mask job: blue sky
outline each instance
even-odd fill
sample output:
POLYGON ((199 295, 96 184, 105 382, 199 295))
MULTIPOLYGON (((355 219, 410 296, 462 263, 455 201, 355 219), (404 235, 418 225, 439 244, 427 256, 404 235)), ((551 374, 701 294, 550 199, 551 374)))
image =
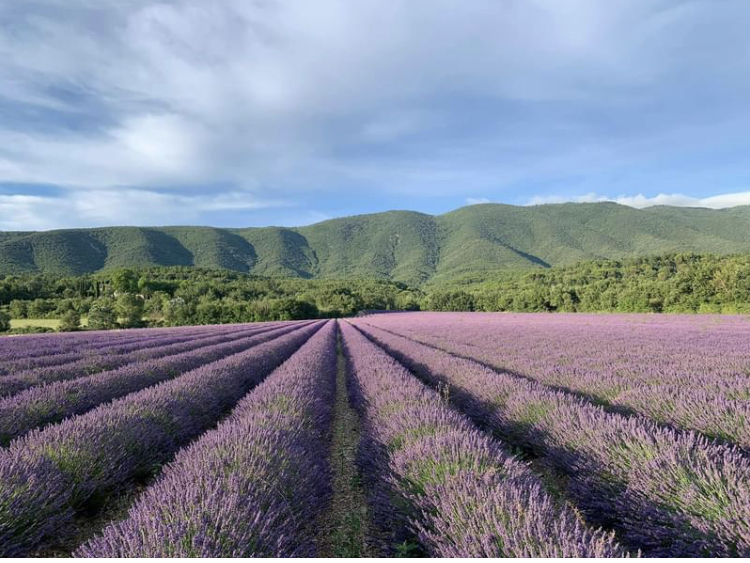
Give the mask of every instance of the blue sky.
POLYGON ((120 0, 12 0, 0 3, 0 230, 16 230, 123 224, 209 224, 218 226, 299 225, 341 215, 396 209, 441 213, 464 205, 490 201, 523 205, 549 202, 613 200, 638 207, 661 203, 721 207, 750 203, 750 33, 750 3, 743 0, 323 0, 225 0, 220 2, 120 0))

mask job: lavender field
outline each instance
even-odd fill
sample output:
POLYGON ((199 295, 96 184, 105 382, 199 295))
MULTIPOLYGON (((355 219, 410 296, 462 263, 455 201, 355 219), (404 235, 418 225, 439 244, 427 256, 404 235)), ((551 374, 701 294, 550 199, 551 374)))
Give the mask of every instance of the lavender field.
POLYGON ((13 337, 0 340, 0 556, 166 557, 181 556, 376 556, 497 557, 750 556, 750 319, 735 316, 431 313, 390 313, 333 321, 302 321, 13 337))

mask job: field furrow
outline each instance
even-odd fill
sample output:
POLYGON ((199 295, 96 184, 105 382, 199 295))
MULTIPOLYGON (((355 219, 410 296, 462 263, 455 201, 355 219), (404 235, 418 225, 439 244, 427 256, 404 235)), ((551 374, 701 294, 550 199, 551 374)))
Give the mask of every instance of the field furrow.
POLYGON ((243 351, 303 327, 306 323, 290 324, 279 328, 249 332, 243 337, 213 345, 201 346, 181 354, 134 363, 115 370, 100 373, 67 381, 58 382, 33 388, 12 397, 0 399, 0 445, 4 445, 32 430, 76 414, 81 414, 101 404, 176 377, 188 371, 243 351))
POLYGON ((361 330, 420 377, 434 386, 445 386, 452 402, 482 425, 509 443, 530 451, 570 479, 570 493, 593 520, 617 528, 629 546, 642 548, 647 555, 721 555, 745 556, 750 554, 750 461, 736 449, 714 443, 697 434, 662 428, 646 419, 610 413, 581 399, 528 380, 489 369, 476 362, 454 356, 400 336, 360 323, 361 330))
POLYGON ((361 442, 361 423, 360 418, 351 401, 347 368, 344 356, 341 336, 339 330, 337 345, 336 386, 331 428, 331 441, 328 456, 330 461, 332 493, 330 503, 320 519, 316 541, 316 556, 321 557, 373 557, 376 553, 372 539, 372 524, 369 512, 366 493, 357 462, 357 458, 361 442))
POLYGON ((230 417, 184 450, 166 468, 155 484, 147 489, 130 511, 127 519, 109 526, 98 536, 77 550, 76 555, 90 557, 281 557, 314 555, 315 519, 325 507, 330 497, 330 471, 326 454, 336 377, 336 323, 331 321, 307 342, 236 406, 230 417))
POLYGON ((242 352, 186 373, 177 378, 130 395, 44 429, 31 432, 0 452, 0 552, 3 556, 22 555, 41 545, 52 533, 58 538, 63 535, 75 512, 94 500, 99 500, 141 475, 153 472, 170 459, 178 449, 207 430, 253 387, 290 356, 321 327, 322 323, 315 323, 242 352))
POLYGON ((343 324, 344 343, 358 406, 362 413, 365 429, 363 464, 372 475, 374 511, 381 526, 393 529, 389 548, 392 553, 406 554, 412 545, 400 529, 405 525, 428 555, 436 557, 563 557, 622 556, 622 552, 609 535, 586 528, 570 509, 554 501, 544 490, 538 478, 493 440, 485 436, 466 419, 448 407, 440 395, 421 384, 403 367, 349 325, 343 324))

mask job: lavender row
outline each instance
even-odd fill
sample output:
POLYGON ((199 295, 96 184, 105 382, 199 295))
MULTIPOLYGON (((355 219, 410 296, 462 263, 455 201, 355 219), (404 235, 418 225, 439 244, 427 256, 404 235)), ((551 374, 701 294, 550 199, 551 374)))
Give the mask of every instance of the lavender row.
POLYGON ((23 391, 44 384, 74 379, 107 371, 149 360, 162 358, 206 347, 215 344, 236 341, 251 335, 275 329, 273 326, 256 327, 251 325, 242 330, 219 334, 208 338, 199 338, 184 342, 175 343, 168 341, 157 347, 144 350, 138 349, 126 354, 101 356, 97 358, 83 358, 75 362, 59 366, 53 366, 31 370, 10 376, 0 377, 0 397, 10 397, 23 391))
POLYGON ((0 338, 0 351, 3 355, 21 358, 45 353, 49 350, 70 350, 79 345, 105 338, 124 338, 131 337, 144 333, 147 329, 131 329, 124 331, 120 330, 104 331, 91 331, 56 334, 43 333, 39 334, 32 334, 7 338, 0 338))
POLYGON ((543 489, 538 479, 522 464, 502 449, 499 444, 475 429, 469 421, 445 405, 439 395, 423 386, 405 369, 348 325, 342 327, 350 377, 353 381, 355 404, 363 415, 365 462, 391 487, 378 490, 374 500, 375 510, 383 521, 393 521, 393 496, 407 509, 411 527, 431 557, 611 557, 625 554, 609 535, 586 528, 569 508, 557 505, 543 489))
POLYGON ((101 338, 83 343, 71 350, 59 351, 47 351, 41 355, 12 360, 6 357, 0 366, 0 375, 11 375, 22 371, 66 364, 86 358, 90 358, 94 362, 110 355, 122 354, 136 350, 158 347, 165 343, 179 343, 219 334, 230 334, 243 328, 233 330, 214 331, 203 331, 189 334, 165 332, 161 334, 139 336, 135 338, 119 339, 111 338, 107 339, 101 338))
POLYGON ((79 349, 84 349, 115 341, 124 343, 152 336, 168 335, 173 336, 187 335, 218 330, 225 330, 237 325, 221 325, 223 326, 178 327, 159 329, 130 329, 124 330, 90 331, 71 333, 15 336, 8 338, 0 338, 0 353, 5 360, 12 361, 55 354, 62 354, 79 349))
POLYGON ((147 489, 130 511, 126 520, 110 525, 98 536, 76 551, 78 557, 314 557, 314 524, 330 497, 330 476, 326 454, 335 386, 336 360, 336 324, 331 321, 237 405, 230 418, 179 453, 174 462, 167 466, 156 483, 147 489))
POLYGON ((112 343, 123 345, 148 338, 157 339, 166 337, 193 336, 206 333, 213 328, 204 326, 187 331, 176 328, 164 329, 141 329, 129 331, 87 331, 71 333, 48 335, 47 341, 38 341, 30 337, 15 337, 11 339, 0 340, 0 344, 5 344, 0 348, 4 361, 0 366, 0 370, 5 371, 12 362, 19 362, 30 361, 52 355, 64 355, 72 352, 84 350, 94 350, 103 344, 112 343))
MULTIPOLYGON (((501 348, 493 347, 490 340, 469 344, 463 341, 474 336, 455 331, 463 336, 449 337, 452 332, 444 327, 445 337, 437 338, 389 326, 388 331, 439 348, 448 352, 478 360, 502 370, 509 365, 524 376, 548 385, 579 394, 598 404, 629 413, 634 413, 683 430, 694 430, 714 439, 735 444, 750 451, 750 404, 747 400, 749 392, 747 375, 722 378, 716 375, 705 378, 682 375, 680 383, 675 383, 678 375, 664 376, 665 384, 655 379, 644 383, 613 369, 597 371, 573 365, 556 365, 557 359, 539 353, 531 346, 523 352, 527 356, 524 361, 506 362, 501 348)), ((522 345, 522 338, 517 338, 517 345, 522 345)))
POLYGON ((239 340, 202 347, 181 354, 130 364, 118 369, 72 380, 53 383, 33 388, 8 398, 0 399, 0 445, 5 446, 11 441, 38 427, 57 422, 76 414, 81 414, 101 404, 175 377, 188 371, 240 352, 298 329, 306 324, 294 323, 275 329, 247 335, 239 340))
POLYGON ((750 367, 750 322, 743 318, 707 316, 580 315, 415 313, 411 314, 370 316, 366 321, 380 327, 449 344, 458 342, 477 351, 493 351, 504 367, 525 373, 543 370, 552 365, 564 370, 599 373, 602 377, 603 392, 609 384, 606 379, 614 375, 627 380, 650 384, 676 384, 732 392, 733 387, 725 387, 726 381, 741 382, 747 379, 750 367))
POLYGON ((367 334, 422 377, 436 385, 449 385, 451 399, 473 418, 510 442, 531 449, 547 463, 568 475, 571 493, 588 514, 621 529, 627 544, 641 547, 647 555, 704 555, 745 556, 750 554, 750 462, 737 449, 715 444, 698 435, 661 428, 648 420, 609 413, 569 394, 555 391, 538 383, 488 369, 475 362, 459 358, 376 328, 366 327, 367 334))
POLYGON ((139 353, 148 354, 162 348, 206 340, 213 343, 214 339, 229 338, 236 334, 241 334, 248 331, 261 330, 272 328, 279 323, 264 323, 239 326, 232 329, 216 330, 187 336, 170 333, 166 333, 153 340, 145 335, 121 345, 119 339, 110 339, 99 342, 92 348, 64 354, 66 361, 56 366, 53 361, 50 365, 45 365, 49 361, 42 358, 36 358, 42 362, 37 366, 0 376, 0 384, 17 378, 32 377, 36 374, 41 377, 51 380, 58 378, 69 378, 71 373, 82 372, 92 373, 113 367, 118 367, 122 363, 139 357, 139 353))
POLYGON ((274 340, 187 373, 178 378, 130 395, 42 430, 37 430, 14 442, 8 449, 0 451, 0 556, 23 555, 41 544, 52 535, 60 539, 73 532, 69 525, 75 510, 84 507, 92 497, 104 498, 113 491, 127 486, 132 479, 150 473, 173 456, 178 449, 210 427, 218 418, 287 358, 320 327, 322 323, 315 323, 274 340))
POLYGON ((659 332, 639 327, 639 337, 613 330, 598 331, 598 325, 567 327, 558 322, 554 326, 555 332, 542 335, 527 327, 507 321, 494 330, 491 323, 463 326, 455 316, 443 317, 442 321, 428 316, 413 316, 405 324, 389 323, 387 319, 371 319, 374 325, 466 357, 474 358, 500 369, 510 369, 540 382, 580 394, 599 404, 611 406, 618 410, 635 413, 678 428, 697 431, 711 438, 736 444, 750 451, 750 390, 747 371, 750 334, 744 332, 707 335, 708 329, 698 332, 680 327, 668 330, 661 324, 659 332))

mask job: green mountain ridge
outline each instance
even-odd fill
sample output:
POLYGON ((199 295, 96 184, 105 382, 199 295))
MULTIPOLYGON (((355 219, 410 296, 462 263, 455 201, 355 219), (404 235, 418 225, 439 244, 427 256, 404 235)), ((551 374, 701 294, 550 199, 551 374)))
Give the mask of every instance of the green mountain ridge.
POLYGON ((271 227, 234 229, 206 227, 113 227, 35 232, 0 232, 0 274, 41 273, 73 275, 131 266, 174 265, 222 268, 265 276, 288 276, 304 278, 379 278, 415 284, 454 279, 467 273, 549 267, 602 258, 619 259, 673 252, 693 252, 723 254, 750 252, 750 205, 719 210, 658 206, 639 210, 609 202, 520 206, 497 204, 472 205, 438 216, 409 211, 394 211, 333 219, 300 228, 271 227))

